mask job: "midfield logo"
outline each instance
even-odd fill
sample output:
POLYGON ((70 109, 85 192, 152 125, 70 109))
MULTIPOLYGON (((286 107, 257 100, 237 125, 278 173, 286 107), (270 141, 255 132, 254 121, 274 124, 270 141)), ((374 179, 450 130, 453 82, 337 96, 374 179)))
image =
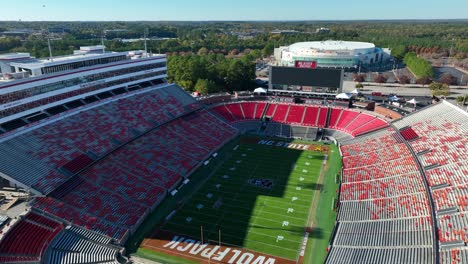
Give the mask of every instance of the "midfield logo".
POLYGON ((250 179, 249 178, 248 183, 256 186, 262 188, 268 189, 272 189, 273 185, 273 181, 270 179, 250 179))

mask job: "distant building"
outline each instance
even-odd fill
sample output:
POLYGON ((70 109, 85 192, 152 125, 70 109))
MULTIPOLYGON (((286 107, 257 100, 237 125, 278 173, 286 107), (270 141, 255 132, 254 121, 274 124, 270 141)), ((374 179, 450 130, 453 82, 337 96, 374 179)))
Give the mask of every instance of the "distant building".
POLYGON ((276 29, 278 30, 274 30, 269 33, 274 34, 293 34, 302 33, 296 30, 280 30, 276 29))
POLYGON ((351 68, 356 68, 360 66, 367 66, 381 63, 387 61, 390 57, 388 51, 377 47, 373 43, 327 40, 329 41, 302 42, 287 46, 280 47, 275 49, 274 54, 278 65, 283 66, 295 66, 299 62, 315 62, 318 67, 351 68))
POLYGON ((328 28, 320 27, 322 28, 317 28, 316 31, 317 34, 326 34, 330 33, 330 29, 328 28))
POLYGON ((14 36, 27 37, 27 36, 32 34, 36 32, 35 30, 31 29, 11 29, 13 30, 9 30, 1 32, 0 31, 0 36, 14 36))

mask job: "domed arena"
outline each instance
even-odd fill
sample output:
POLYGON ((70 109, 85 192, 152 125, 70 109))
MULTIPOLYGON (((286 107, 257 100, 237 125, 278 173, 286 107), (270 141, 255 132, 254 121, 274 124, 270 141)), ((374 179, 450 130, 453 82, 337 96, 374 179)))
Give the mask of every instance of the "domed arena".
POLYGON ((308 61, 312 61, 316 62, 318 67, 351 68, 356 68, 360 66, 368 66, 384 62, 390 59, 389 51, 377 47, 372 43, 362 42, 326 40, 328 41, 323 41, 301 42, 293 44, 289 46, 285 46, 275 49, 275 58, 279 65, 284 66, 296 66, 296 62, 308 61))

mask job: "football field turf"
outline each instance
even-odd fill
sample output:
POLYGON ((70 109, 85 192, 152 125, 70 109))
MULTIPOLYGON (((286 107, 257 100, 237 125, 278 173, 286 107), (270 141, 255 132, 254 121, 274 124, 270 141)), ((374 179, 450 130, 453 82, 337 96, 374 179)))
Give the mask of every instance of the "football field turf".
POLYGON ((210 243, 217 244, 220 236, 222 245, 246 248, 246 249, 292 260, 296 260, 300 252, 310 214, 314 192, 319 191, 320 187, 317 182, 323 166, 325 156, 322 152, 306 151, 276 146, 264 145, 244 142, 239 145, 230 158, 219 167, 216 171, 190 199, 161 227, 163 231, 200 240, 210 240, 210 243))

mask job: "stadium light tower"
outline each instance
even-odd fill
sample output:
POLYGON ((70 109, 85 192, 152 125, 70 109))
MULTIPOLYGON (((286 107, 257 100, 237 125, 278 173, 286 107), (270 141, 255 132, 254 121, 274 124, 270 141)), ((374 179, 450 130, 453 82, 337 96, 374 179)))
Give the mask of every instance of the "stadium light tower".
POLYGON ((147 40, 148 32, 148 28, 145 28, 144 35, 144 44, 145 52, 145 56, 148 57, 147 48, 147 40))

